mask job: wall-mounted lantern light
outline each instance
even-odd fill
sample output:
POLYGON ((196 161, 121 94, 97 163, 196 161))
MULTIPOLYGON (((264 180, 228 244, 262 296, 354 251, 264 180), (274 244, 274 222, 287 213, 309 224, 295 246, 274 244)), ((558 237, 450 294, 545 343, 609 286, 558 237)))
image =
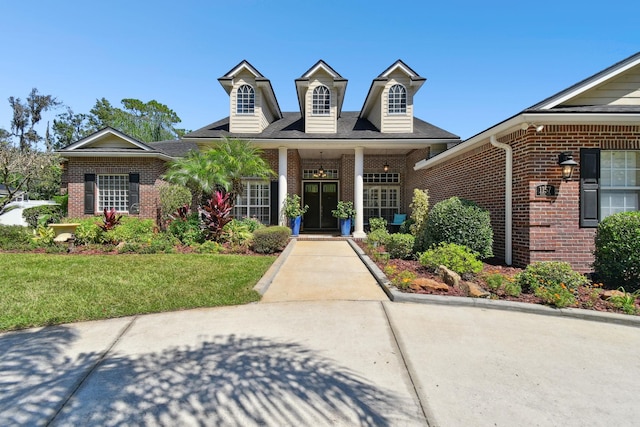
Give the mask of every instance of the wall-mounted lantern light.
POLYGON ((570 180, 575 168, 579 164, 573 160, 573 156, 571 152, 563 152, 559 154, 558 163, 562 168, 561 175, 563 180, 566 181, 570 180))

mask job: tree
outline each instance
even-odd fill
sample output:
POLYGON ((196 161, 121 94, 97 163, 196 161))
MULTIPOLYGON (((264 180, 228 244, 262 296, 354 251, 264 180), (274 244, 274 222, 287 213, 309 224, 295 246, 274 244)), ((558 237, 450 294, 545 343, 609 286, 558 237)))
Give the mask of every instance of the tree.
POLYGON ((44 153, 30 150, 26 152, 19 148, 8 144, 2 144, 0 147, 0 183, 5 184, 8 195, 0 199, 0 211, 1 213, 9 202, 19 193, 28 189, 30 184, 36 181, 53 169, 59 166, 59 158, 52 153, 48 152, 44 153))
MULTIPOLYGON (((12 109, 11 134, 19 139, 19 150, 23 152, 36 147, 43 139, 34 128, 42 120, 42 113, 55 108, 61 104, 56 98, 50 95, 41 95, 34 87, 24 102, 19 98, 12 97, 7 98, 12 109)), ((46 148, 51 150, 51 147, 46 148)))
POLYGON ((182 185, 186 187, 190 190, 197 201, 201 201, 203 194, 211 194, 216 187, 216 183, 219 178, 216 165, 211 163, 202 152, 191 150, 186 156, 170 162, 166 172, 163 177, 170 183, 182 185))
POLYGON ((185 129, 179 129, 174 126, 182 121, 175 112, 165 105, 154 100, 145 103, 137 99, 126 98, 121 101, 124 109, 114 107, 106 98, 100 98, 90 112, 89 123, 94 131, 108 126, 116 129, 143 142, 150 142, 180 138, 185 133, 185 129))
POLYGON ((97 130, 90 122, 90 116, 87 114, 75 114, 70 107, 66 107, 66 112, 58 115, 53 122, 53 140, 52 144, 53 149, 60 149, 89 135, 97 130))

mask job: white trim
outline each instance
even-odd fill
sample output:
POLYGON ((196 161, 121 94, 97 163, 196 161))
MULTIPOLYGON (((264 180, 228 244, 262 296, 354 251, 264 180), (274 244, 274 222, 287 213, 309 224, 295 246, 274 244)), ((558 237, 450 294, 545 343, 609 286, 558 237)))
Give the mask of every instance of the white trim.
POLYGON ((89 145, 94 142, 100 139, 109 134, 121 139, 145 151, 150 151, 153 149, 145 144, 132 138, 125 134, 114 129, 110 128, 105 128, 90 135, 70 145, 59 151, 65 152, 75 150, 84 146, 89 145))
POLYGON ((114 152, 102 151, 98 152, 94 151, 93 152, 73 151, 59 151, 55 153, 60 155, 63 159, 79 157, 83 158, 90 157, 99 157, 97 158, 114 157, 118 158, 122 157, 129 158, 135 157, 142 158, 156 158, 168 161, 175 160, 176 158, 161 153, 153 152, 141 152, 137 153, 123 152, 114 152))

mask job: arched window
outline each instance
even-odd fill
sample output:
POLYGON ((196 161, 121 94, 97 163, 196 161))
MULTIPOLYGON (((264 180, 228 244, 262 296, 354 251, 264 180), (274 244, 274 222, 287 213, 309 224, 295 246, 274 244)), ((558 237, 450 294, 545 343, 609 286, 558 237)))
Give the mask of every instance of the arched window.
POLYGON ((312 104, 312 114, 317 115, 330 115, 331 97, 330 90, 325 86, 319 86, 313 89, 312 104))
POLYGON ((255 94, 254 89, 249 85, 243 85, 238 88, 237 93, 237 114, 254 114, 255 94))
POLYGON ((405 87, 399 84, 395 84, 389 89, 388 104, 388 114, 402 114, 406 113, 406 91, 405 87))

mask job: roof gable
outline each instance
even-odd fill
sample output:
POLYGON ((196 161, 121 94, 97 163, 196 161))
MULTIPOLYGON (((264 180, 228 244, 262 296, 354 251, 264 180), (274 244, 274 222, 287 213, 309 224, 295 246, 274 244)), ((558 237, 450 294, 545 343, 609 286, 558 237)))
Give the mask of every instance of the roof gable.
POLYGON ((637 53, 574 85, 525 110, 550 110, 556 107, 572 105, 614 105, 625 101, 615 102, 626 94, 637 93, 629 98, 634 105, 640 105, 640 52, 637 53))
POLYGON ((333 81, 332 96, 337 96, 337 115, 340 116, 342 109, 347 84, 347 80, 338 73, 331 67, 322 60, 320 60, 310 68, 299 78, 295 80, 297 93, 301 114, 305 116, 305 99, 306 93, 309 88, 311 80, 319 76, 327 76, 333 81))
POLYGON ((72 151, 82 149, 128 149, 144 151, 155 151, 153 148, 111 127, 106 127, 82 139, 63 148, 61 151, 72 151))

